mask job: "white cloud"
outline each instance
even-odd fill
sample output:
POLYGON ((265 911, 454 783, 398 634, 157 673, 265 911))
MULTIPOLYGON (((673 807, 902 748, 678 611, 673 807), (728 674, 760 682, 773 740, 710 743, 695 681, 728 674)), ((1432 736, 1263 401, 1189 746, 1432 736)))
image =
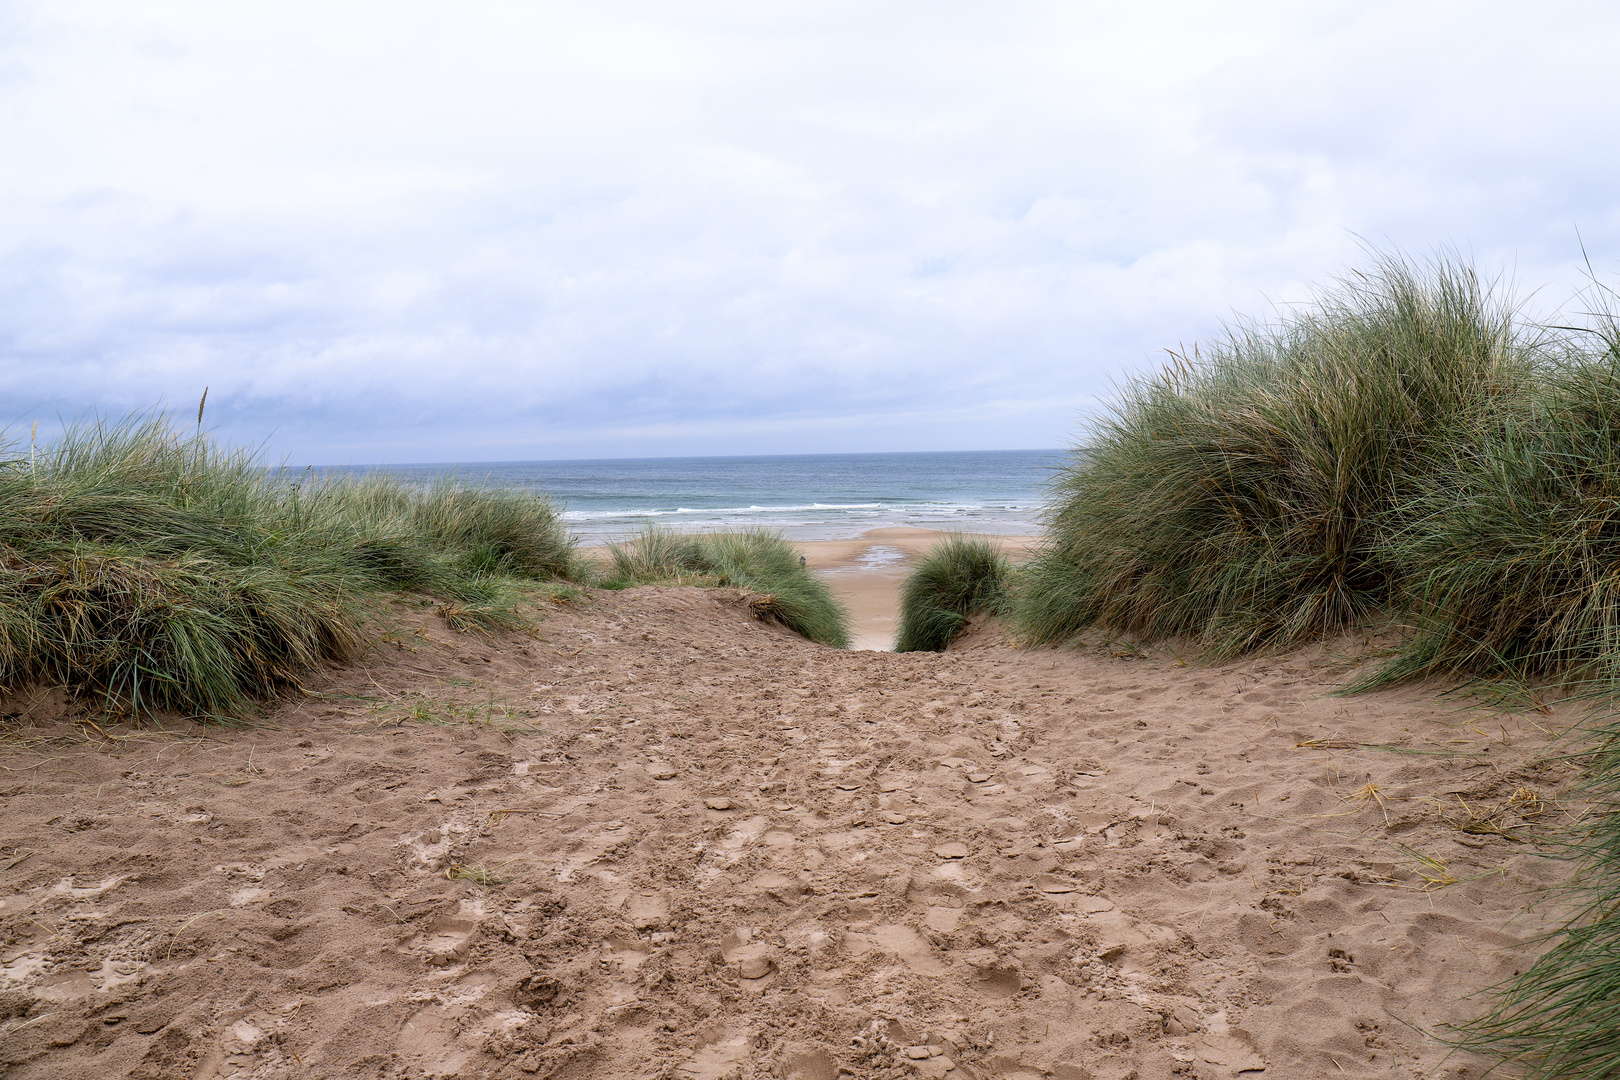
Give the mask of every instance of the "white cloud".
POLYGON ((13 4, 0 24, 0 389, 8 417, 192 401, 205 383, 223 432, 304 462, 1058 445, 1118 377, 1162 348, 1212 332, 1227 315, 1298 297, 1357 259, 1357 235, 1420 253, 1452 242, 1560 303, 1575 285, 1576 227, 1606 270, 1620 240, 1610 108, 1618 18, 1602 5, 1412 4, 1237 5, 564 3, 145 3, 13 4))

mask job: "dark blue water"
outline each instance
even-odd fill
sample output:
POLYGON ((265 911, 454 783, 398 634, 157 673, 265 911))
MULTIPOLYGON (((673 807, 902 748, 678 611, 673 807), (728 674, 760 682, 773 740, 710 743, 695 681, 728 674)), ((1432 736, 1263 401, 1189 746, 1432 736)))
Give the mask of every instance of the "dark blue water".
POLYGON ((462 483, 531 489, 551 496, 563 506, 569 527, 586 541, 623 537, 653 522, 682 532, 767 526, 802 540, 848 538, 873 528, 897 525, 1011 534, 1038 532, 1045 483, 1066 454, 1056 450, 1028 450, 642 459, 382 466, 374 470, 417 483, 433 483, 452 473, 462 483))

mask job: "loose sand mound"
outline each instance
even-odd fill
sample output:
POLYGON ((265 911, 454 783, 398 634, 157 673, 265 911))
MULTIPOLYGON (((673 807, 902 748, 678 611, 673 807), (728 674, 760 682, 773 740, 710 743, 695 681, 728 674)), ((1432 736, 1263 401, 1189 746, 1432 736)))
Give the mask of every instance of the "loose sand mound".
POLYGON ((72 725, 13 717, 1 766, 0 1067, 15 1077, 872 1077, 1204 1077, 1477 1076, 1486 1062, 1447 1051, 1426 1033, 1471 1013, 1461 995, 1511 974, 1547 913, 1523 914, 1529 890, 1566 869, 1509 840, 1570 778, 1560 767, 1532 764, 1547 738, 1529 719, 1459 712, 1419 693, 1326 699, 1332 670, 1317 653, 1205 671, 1100 652, 1014 652, 983 626, 951 654, 836 653, 755 622, 728 592, 641 588, 548 614, 540 641, 450 635, 432 613, 365 667, 335 673, 319 696, 278 710, 267 728, 85 741, 72 725))

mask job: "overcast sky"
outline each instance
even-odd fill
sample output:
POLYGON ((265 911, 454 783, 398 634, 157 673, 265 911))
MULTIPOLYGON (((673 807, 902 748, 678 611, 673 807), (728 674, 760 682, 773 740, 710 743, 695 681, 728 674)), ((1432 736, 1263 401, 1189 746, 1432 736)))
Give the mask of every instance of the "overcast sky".
POLYGON ((839 2, 277 0, 273 3, 0 2, 0 404, 13 433, 40 419, 154 406, 191 410, 206 384, 211 426, 294 464, 1065 446, 1121 377, 1238 313, 1260 314, 1365 260, 1357 238, 1423 255, 1450 243, 1554 309, 1579 287, 1580 235, 1601 273, 1620 272, 1620 138, 1616 138, 1620 7, 1610 3, 1243 3, 839 2))

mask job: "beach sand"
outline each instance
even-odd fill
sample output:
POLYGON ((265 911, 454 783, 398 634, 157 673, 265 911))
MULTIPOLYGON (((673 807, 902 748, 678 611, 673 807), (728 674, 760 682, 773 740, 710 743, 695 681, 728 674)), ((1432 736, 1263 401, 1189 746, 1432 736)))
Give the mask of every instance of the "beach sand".
MULTIPOLYGON (((8 1077, 649 1078, 821 1080, 908 1077, 1104 1080, 1237 1077, 1479 1077, 1489 1063, 1440 1041, 1480 1005, 1466 996, 1524 967, 1529 940, 1558 913, 1526 906, 1568 867, 1539 855, 1535 829, 1562 817, 1571 768, 1545 759, 1551 733, 1575 716, 1492 712, 1416 690, 1334 698, 1352 642, 1214 668, 1183 665, 1173 653, 1113 648, 1013 650, 985 623, 947 654, 840 653, 754 620, 732 590, 637 588, 547 610, 538 638, 456 635, 431 606, 398 605, 399 628, 365 663, 332 672, 257 727, 235 730, 176 724, 170 733, 75 725, 59 697, 7 701, 0 760, 0 1068, 8 1077)), ((859 549, 812 549, 829 570, 859 562, 859 549)))
MULTIPOLYGON (((891 650, 896 632, 900 586, 916 558, 948 533, 922 529, 898 527, 869 530, 853 540, 800 542, 796 544, 850 612, 853 650, 891 650)), ((1012 558, 1019 559, 1037 542, 1037 537, 988 535, 1012 558)))

